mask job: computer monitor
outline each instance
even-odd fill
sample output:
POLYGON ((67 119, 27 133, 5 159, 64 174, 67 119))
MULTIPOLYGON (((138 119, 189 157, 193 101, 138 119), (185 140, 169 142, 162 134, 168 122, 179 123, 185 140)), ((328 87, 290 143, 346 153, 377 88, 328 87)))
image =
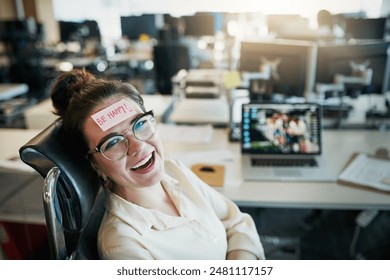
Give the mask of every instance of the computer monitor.
POLYGON ((261 72, 265 65, 269 63, 271 70, 270 77, 265 83, 268 88, 268 94, 280 94, 286 97, 294 96, 308 98, 310 93, 314 92, 314 84, 316 61, 316 54, 317 46, 314 42, 293 40, 282 40, 262 41, 245 41, 241 42, 239 66, 239 71, 252 73, 261 72))
POLYGON ((384 37, 387 18, 383 17, 378 18, 345 18, 345 32, 347 38, 362 39, 383 39, 384 37))
POLYGON ((59 21, 60 33, 60 40, 63 42, 75 41, 79 35, 78 34, 78 33, 82 27, 82 23, 81 22, 63 21, 59 21))
POLYGON ((96 40, 100 42, 101 40, 101 36, 100 29, 98 23, 94 20, 86 20, 82 22, 82 26, 87 28, 88 29, 87 34, 87 38, 96 40))
MULTIPOLYGON (((26 39, 31 38, 29 39, 34 39, 37 34, 37 30, 34 30, 27 20, 1 20, 0 23, 0 40, 7 41, 26 39)), ((31 22, 35 25, 37 23, 33 22, 31 22)))
POLYGON ((27 63, 25 60, 34 60, 35 56, 31 57, 31 54, 35 54, 40 52, 37 52, 36 43, 42 39, 43 33, 42 35, 43 30, 39 30, 39 26, 37 22, 30 20, 0 20, 0 41, 4 42, 4 53, 12 56, 18 57, 18 59, 27 63))
POLYGON ((383 93, 389 90, 390 70, 389 51, 390 42, 381 41, 368 41, 351 44, 346 43, 340 44, 333 43, 320 44, 318 48, 318 53, 316 79, 316 83, 327 84, 335 83, 335 74, 350 76, 354 75, 352 65, 359 68, 359 65, 366 65, 366 67, 372 69, 372 81, 370 85, 363 85, 359 87, 360 94, 377 93, 383 93))
POLYGON ((156 18, 154 14, 144 14, 137 16, 138 15, 130 16, 121 16, 121 21, 122 37, 126 37, 130 40, 138 40, 141 34, 146 34, 153 38, 157 38, 158 33, 158 29, 156 25, 156 18))
POLYGON ((184 16, 182 17, 184 21, 185 28, 185 32, 184 32, 186 36, 195 37, 210 36, 214 36, 215 34, 215 19, 213 15, 208 13, 199 13, 194 15, 188 16, 184 16))

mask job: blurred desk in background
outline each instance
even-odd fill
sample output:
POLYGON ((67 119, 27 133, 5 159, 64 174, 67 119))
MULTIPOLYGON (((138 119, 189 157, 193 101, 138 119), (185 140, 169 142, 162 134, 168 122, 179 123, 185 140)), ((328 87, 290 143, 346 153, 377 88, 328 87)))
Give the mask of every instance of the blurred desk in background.
MULTIPOLYGON (((210 164, 221 164, 225 166, 225 185, 217 190, 243 207, 280 208, 352 210, 362 210, 369 209, 390 210, 390 192, 386 193, 367 188, 353 187, 340 184, 336 182, 262 181, 246 181, 242 180, 241 163, 241 155, 239 143, 228 142, 228 134, 226 129, 214 129, 213 137, 209 143, 196 143, 180 142, 180 138, 173 141, 163 141, 166 153, 182 161, 189 166, 195 163, 210 164), (198 158, 203 155, 201 159, 198 158)), ((390 150, 390 131, 366 130, 323 130, 324 154, 335 172, 339 174, 354 152, 364 152, 368 154, 375 154, 377 148, 384 147, 390 150)))
POLYGON ((178 124, 210 124, 217 127, 227 127, 229 120, 229 106, 225 96, 221 96, 221 97, 217 99, 197 98, 185 98, 174 103, 172 112, 169 118, 169 121, 178 124))
MULTIPOLYGON (((54 109, 52 105, 51 99, 47 99, 27 109, 24 113, 26 126, 29 129, 43 129, 50 125, 58 117, 52 113, 54 109)), ((164 122, 168 116, 171 109, 173 100, 171 96, 153 95, 142 95, 146 109, 149 110, 154 109, 156 119, 160 122, 164 122)))
POLYGON ((0 129, 0 137, 2 140, 2 145, 0 145, 0 233, 1 237, 0 244, 5 259, 38 259, 42 258, 47 259, 48 253, 44 256, 45 249, 47 238, 43 205, 42 200, 43 178, 31 168, 20 161, 18 151, 20 147, 26 143, 37 134, 40 130, 12 129, 0 129))
POLYGON ((43 59, 42 64, 43 67, 53 69, 59 70, 61 69, 61 65, 65 63, 69 63, 75 68, 81 68, 96 64, 97 63, 101 60, 99 57, 69 57, 67 58, 47 58, 43 59))
POLYGON ((0 101, 5 101, 10 99, 27 93, 29 89, 27 84, 0 83, 0 101))
POLYGON ((19 127, 23 126, 23 114, 24 110, 30 106, 32 102, 27 98, 23 96, 28 93, 29 89, 28 85, 23 83, 19 84, 11 83, 0 83, 0 125, 4 127, 9 127, 13 126, 15 127, 19 127))

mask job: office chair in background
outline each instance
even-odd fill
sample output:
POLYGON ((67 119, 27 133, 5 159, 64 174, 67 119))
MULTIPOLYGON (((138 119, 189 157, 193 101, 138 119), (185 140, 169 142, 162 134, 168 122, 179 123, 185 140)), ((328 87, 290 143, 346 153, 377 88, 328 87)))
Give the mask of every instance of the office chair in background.
POLYGON ((98 259, 97 244, 97 234, 104 212, 104 192, 99 178, 90 165, 84 154, 80 153, 72 146, 71 142, 63 131, 61 121, 57 120, 19 149, 19 153, 22 161, 33 168, 44 178, 43 199, 50 254, 52 259, 98 259))
POLYGON ((156 84, 157 90, 162 94, 171 95, 173 87, 172 82, 172 77, 178 73, 182 69, 189 70, 191 67, 190 51, 188 46, 177 42, 167 43, 162 43, 155 46, 154 45, 153 54, 155 68, 156 84))

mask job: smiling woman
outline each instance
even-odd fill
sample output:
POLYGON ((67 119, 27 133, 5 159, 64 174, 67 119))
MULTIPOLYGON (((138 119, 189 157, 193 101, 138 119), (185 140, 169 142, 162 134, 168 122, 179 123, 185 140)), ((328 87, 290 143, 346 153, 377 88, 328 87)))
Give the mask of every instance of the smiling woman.
POLYGON ((58 77, 53 84, 51 96, 56 114, 61 117, 65 132, 72 140, 71 147, 87 157, 90 163, 104 183, 106 190, 105 212, 98 235, 98 249, 100 258, 107 259, 265 259, 263 248, 253 220, 250 215, 240 211, 237 205, 201 180, 187 167, 181 163, 171 159, 164 152, 163 146, 157 130, 153 111, 146 111, 141 95, 129 84, 118 81, 98 79, 84 70, 73 70, 58 77))

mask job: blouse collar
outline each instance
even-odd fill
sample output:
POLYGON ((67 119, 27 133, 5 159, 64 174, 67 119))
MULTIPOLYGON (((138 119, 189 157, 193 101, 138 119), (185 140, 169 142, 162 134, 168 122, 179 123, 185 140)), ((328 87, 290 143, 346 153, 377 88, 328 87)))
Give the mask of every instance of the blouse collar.
MULTIPOLYGON (((126 200, 114 193, 106 189, 108 193, 105 205, 107 211, 112 215, 122 220, 135 229, 138 233, 142 235, 153 228, 157 230, 164 230, 170 228, 177 227, 189 222, 192 219, 183 217, 178 217, 165 214, 159 211, 142 207, 126 200)), ((181 215, 182 215, 181 202, 181 188, 177 180, 165 174, 162 180, 162 185, 169 195, 181 215)))

